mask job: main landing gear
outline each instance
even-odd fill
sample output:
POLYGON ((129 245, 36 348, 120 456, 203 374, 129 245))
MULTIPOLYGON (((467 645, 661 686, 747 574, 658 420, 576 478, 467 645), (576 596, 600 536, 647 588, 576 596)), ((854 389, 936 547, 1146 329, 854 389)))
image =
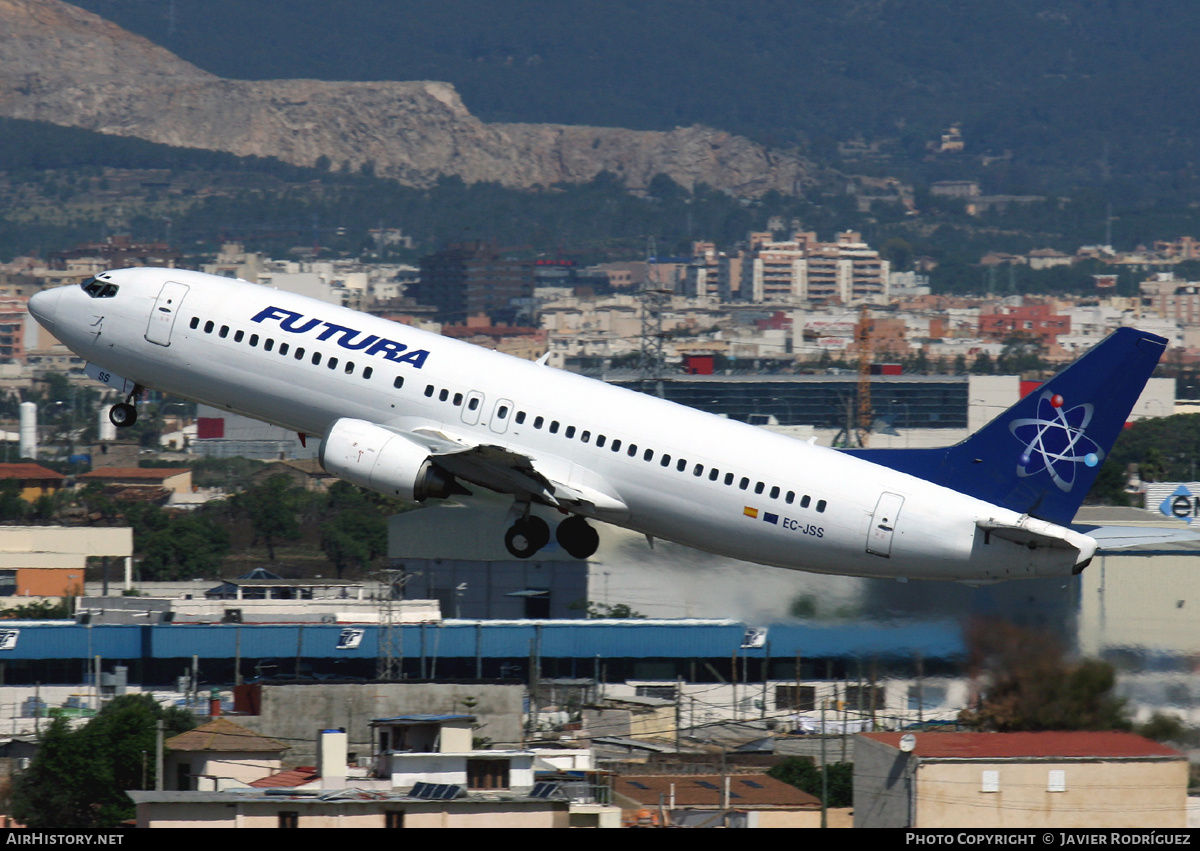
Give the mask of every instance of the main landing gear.
POLYGON ((137 420, 137 410, 134 403, 139 395, 141 388, 135 388, 134 392, 128 396, 124 402, 115 404, 110 408, 109 415, 110 422, 118 428, 126 428, 132 426, 137 420))
MULTIPOLYGON (((550 536, 549 525, 536 515, 526 514, 515 521, 505 534, 505 547, 515 557, 524 559, 532 556, 549 542, 550 536)), ((589 525, 583 517, 571 515, 559 523, 556 532, 557 541, 569 555, 577 559, 586 559, 595 553, 599 543, 599 536, 595 529, 589 525)))

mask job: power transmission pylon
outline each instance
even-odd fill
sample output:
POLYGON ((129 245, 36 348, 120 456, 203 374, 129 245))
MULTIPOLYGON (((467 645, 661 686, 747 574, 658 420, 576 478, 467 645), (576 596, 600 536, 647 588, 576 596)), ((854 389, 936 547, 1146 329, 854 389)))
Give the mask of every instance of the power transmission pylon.
POLYGON ((664 308, 674 293, 674 289, 664 289, 658 279, 655 239, 650 237, 648 243, 647 278, 638 294, 641 307, 641 324, 639 368, 641 391, 664 398, 662 378, 663 374, 663 345, 662 316, 664 308))
POLYGON ((379 643, 377 659, 377 679, 386 682, 400 681, 403 673, 403 641, 402 626, 398 619, 400 594, 404 586, 414 576, 401 569, 392 568, 378 571, 381 582, 381 593, 379 603, 379 643))

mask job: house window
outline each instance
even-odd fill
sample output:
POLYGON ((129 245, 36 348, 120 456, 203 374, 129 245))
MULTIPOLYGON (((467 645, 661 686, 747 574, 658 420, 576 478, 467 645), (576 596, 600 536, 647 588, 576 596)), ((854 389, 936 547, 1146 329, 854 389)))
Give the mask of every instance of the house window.
POLYGON ((404 811, 385 811, 385 828, 404 828, 404 811))
POLYGON ((775 687, 775 705, 777 710, 810 711, 815 710, 815 686, 808 686, 780 685, 775 687))
POLYGON ((278 811, 278 827, 283 828, 298 828, 298 811, 278 811))
POLYGON ((505 789, 509 788, 510 759, 467 759, 467 784, 469 789, 505 789))

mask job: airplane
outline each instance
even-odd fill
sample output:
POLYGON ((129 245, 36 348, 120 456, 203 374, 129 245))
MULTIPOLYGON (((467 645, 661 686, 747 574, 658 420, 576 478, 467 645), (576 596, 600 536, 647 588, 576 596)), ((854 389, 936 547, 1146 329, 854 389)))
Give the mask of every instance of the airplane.
POLYGON ((1122 327, 1033 393, 956 446, 934 449, 837 451, 550 367, 523 360, 330 304, 245 281, 179 269, 127 267, 34 295, 28 309, 41 325, 87 362, 86 374, 120 393, 108 416, 118 428, 134 424, 142 391, 153 389, 274 424, 320 440, 319 457, 324 470, 353 484, 410 501, 451 500, 480 488, 512 498, 504 544, 515 558, 530 558, 550 541, 551 529, 532 506, 549 506, 561 515, 553 534, 569 556, 585 560, 598 549, 597 521, 713 553, 764 565, 830 574, 983 583, 1017 578, 1063 577, 1082 572, 1105 540, 1115 547, 1174 538, 1173 531, 1076 529, 1069 525, 1168 342, 1152 334, 1122 327))

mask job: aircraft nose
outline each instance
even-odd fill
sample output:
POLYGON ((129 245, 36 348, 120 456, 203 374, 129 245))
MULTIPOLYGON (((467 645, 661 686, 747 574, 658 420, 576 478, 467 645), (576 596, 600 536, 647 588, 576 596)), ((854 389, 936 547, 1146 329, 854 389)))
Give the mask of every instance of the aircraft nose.
POLYGON ((28 310, 41 325, 48 326, 54 322, 58 305, 63 293, 63 287, 59 287, 40 292, 31 297, 28 304, 28 310))

